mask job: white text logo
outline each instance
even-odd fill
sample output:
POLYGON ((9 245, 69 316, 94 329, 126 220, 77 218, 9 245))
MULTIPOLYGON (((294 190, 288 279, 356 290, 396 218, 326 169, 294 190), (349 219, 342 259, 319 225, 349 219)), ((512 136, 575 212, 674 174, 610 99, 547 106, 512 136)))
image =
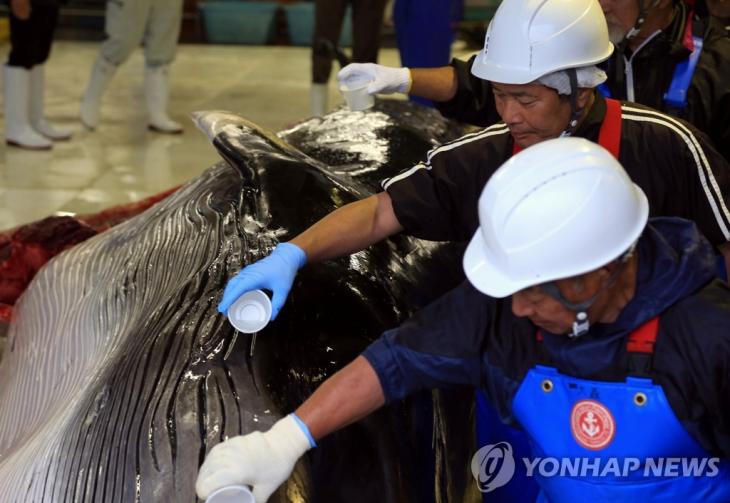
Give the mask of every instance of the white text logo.
MULTIPOLYGON (((643 477, 661 478, 684 477, 713 477, 719 474, 720 458, 685 458, 675 457, 642 459, 630 457, 623 458, 611 457, 581 457, 575 458, 538 457, 534 458, 520 458, 524 466, 527 477, 581 477, 600 478, 605 477, 635 479, 643 477)), ((483 446, 472 456, 471 469, 481 491, 486 493, 503 486, 511 480, 515 471, 515 461, 511 445, 507 441, 483 446)))

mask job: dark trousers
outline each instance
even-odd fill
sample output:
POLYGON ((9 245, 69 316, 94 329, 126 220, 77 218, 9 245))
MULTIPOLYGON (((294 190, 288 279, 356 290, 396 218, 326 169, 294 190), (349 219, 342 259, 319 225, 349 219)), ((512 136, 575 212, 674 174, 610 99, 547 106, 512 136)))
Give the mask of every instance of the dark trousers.
POLYGON ((317 83, 327 83, 331 72, 333 56, 331 52, 324 50, 320 40, 328 40, 332 47, 337 47, 342 30, 346 9, 349 3, 352 8, 353 40, 352 62, 377 62, 384 11, 386 0, 315 0, 315 23, 312 56, 312 82, 317 83))
POLYGON ((45 62, 49 58, 54 32, 58 23, 59 9, 58 5, 33 5, 29 19, 21 20, 10 13, 10 27, 11 49, 8 61, 8 66, 21 67, 28 69, 45 62))
MULTIPOLYGON (((440 67, 448 65, 450 61, 450 51, 454 36, 451 24, 457 2, 453 0, 396 0, 394 6, 394 18, 397 40, 402 66, 411 68, 440 67)), ((431 101, 418 97, 411 97, 412 100, 424 105, 431 105, 431 101)))

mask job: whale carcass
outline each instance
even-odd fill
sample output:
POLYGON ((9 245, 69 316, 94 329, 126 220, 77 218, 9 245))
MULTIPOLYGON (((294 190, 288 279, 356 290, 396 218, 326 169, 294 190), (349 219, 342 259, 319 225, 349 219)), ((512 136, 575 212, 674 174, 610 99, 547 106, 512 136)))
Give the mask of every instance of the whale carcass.
MULTIPOLYGON (((376 180, 415 163, 429 147, 457 136, 459 129, 433 113, 406 103, 381 102, 375 109, 342 126, 354 115, 342 110, 274 136, 232 113, 197 113, 196 120, 225 159, 147 211, 64 252, 44 266, 17 304, 0 370, 0 493, 4 502, 193 502, 196 471, 210 448, 227 437, 267 427, 291 410, 321 382, 360 352, 372 340, 459 279, 455 248, 399 237, 352 256, 305 268, 298 277, 284 311, 256 337, 236 333, 215 309, 226 280, 242 266, 266 255, 278 242, 289 239, 335 208, 374 192, 376 180)), ((429 501, 437 476, 436 499, 452 499, 442 464, 423 461, 431 446, 422 431, 423 399, 398 403, 330 437, 300 462, 290 480, 272 497, 272 501, 429 501)))

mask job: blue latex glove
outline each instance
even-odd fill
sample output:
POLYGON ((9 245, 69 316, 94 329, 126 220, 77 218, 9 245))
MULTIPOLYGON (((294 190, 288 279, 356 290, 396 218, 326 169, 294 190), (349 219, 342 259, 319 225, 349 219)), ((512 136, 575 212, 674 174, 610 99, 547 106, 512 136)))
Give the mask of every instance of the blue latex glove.
POLYGON ((270 255, 244 268, 227 283, 222 299, 218 306, 218 311, 225 314, 228 309, 240 296, 249 291, 257 289, 265 289, 273 292, 272 303, 272 313, 271 320, 275 319, 285 302, 298 270, 305 265, 307 260, 306 253, 299 247, 291 243, 279 243, 270 255))

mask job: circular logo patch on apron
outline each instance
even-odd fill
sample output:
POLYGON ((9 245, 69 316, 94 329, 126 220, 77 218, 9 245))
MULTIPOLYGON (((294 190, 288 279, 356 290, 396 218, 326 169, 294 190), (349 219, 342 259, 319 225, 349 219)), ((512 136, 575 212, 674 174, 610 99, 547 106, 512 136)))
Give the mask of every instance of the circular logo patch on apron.
POLYGON ((571 414, 571 432, 578 444, 587 449, 592 450, 600 450, 608 446, 613 439, 615 432, 615 422, 613 417, 609 410, 599 402, 592 400, 583 400, 576 403, 573 408, 571 414))

